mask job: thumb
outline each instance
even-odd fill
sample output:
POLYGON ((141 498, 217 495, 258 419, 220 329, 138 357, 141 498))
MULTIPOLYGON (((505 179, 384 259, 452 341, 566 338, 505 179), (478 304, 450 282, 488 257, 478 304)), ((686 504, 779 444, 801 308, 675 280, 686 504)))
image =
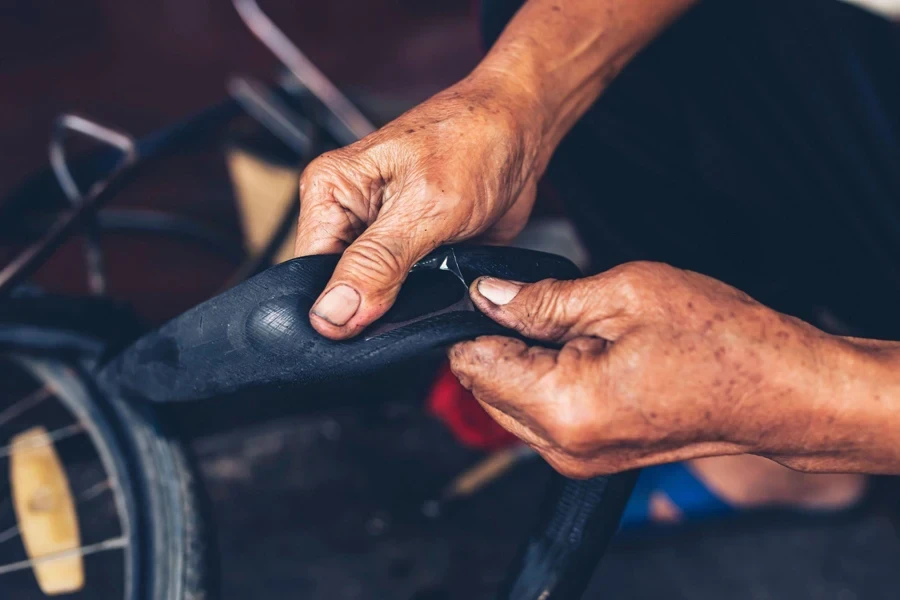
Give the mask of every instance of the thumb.
POLYGON ((486 277, 477 279, 471 287, 470 294, 475 305, 486 315, 503 326, 513 329, 530 339, 562 343, 580 337, 589 336, 614 341, 631 325, 626 299, 616 292, 613 286, 606 285, 602 277, 595 277, 577 280, 545 280, 531 284, 486 277))
POLYGON ((409 227, 394 219, 384 218, 378 220, 345 250, 325 290, 310 311, 311 324, 319 333, 333 339, 345 339, 351 337, 385 313, 393 303, 407 274, 414 263, 433 248, 415 244, 409 235, 409 227))

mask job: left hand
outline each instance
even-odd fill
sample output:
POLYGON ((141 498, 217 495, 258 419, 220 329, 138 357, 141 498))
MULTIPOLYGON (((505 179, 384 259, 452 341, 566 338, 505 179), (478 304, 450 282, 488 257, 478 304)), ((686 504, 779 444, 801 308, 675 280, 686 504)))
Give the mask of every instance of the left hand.
POLYGON ((489 317, 531 339, 564 344, 560 351, 531 345, 512 338, 493 336, 455 345, 449 353, 453 372, 500 424, 536 449, 553 467, 567 476, 581 478, 649 465, 704 456, 751 453, 767 456, 796 469, 815 469, 816 452, 829 453, 829 425, 842 410, 829 400, 841 397, 840 342, 805 323, 767 308, 734 288, 705 276, 655 263, 630 263, 593 277, 572 281, 546 281, 528 285, 488 278, 479 279, 470 289, 474 303, 489 317))

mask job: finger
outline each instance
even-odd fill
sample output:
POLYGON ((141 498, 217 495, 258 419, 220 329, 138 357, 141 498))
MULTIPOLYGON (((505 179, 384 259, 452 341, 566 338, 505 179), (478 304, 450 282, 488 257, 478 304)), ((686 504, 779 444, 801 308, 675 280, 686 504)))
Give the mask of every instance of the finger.
POLYGON ((542 437, 515 419, 486 403, 479 401, 479 403, 484 409, 499 425, 533 449, 556 470, 568 477, 584 478, 583 473, 584 469, 580 461, 574 460, 563 452, 560 452, 557 446, 548 442, 546 438, 542 437))
POLYGON ((514 418, 486 403, 479 400, 478 402, 489 416, 504 429, 526 444, 539 451, 545 450, 547 446, 546 441, 539 435, 530 429, 524 424, 514 418))
POLYGON ((564 342, 578 337, 591 336, 615 341, 633 324, 628 309, 627 298, 622 295, 600 275, 590 278, 570 281, 546 280, 532 284, 528 284, 487 277, 476 280, 469 290, 473 301, 482 312, 500 324, 517 331, 531 339, 554 342, 564 342))
POLYGON ((526 429, 533 434, 533 439, 527 441, 534 443, 536 439, 546 439, 547 412, 552 409, 547 399, 556 365, 558 351, 539 347, 530 347, 518 340, 499 336, 490 336, 454 345, 448 353, 452 370, 462 383, 481 403, 492 408, 491 414, 496 417, 496 411, 506 416, 498 422, 518 436, 526 429))
POLYGON ((314 161, 304 170, 300 180, 300 208, 295 246, 295 256, 342 252, 365 228, 369 212, 371 190, 364 190, 359 181, 369 181, 367 176, 359 174, 354 178, 349 177, 336 166, 340 163, 327 153, 314 161))
POLYGON ((345 250, 325 290, 310 311, 311 323, 317 331, 332 339, 345 339, 353 336, 386 312, 394 302, 402 284, 413 264, 432 249, 430 236, 424 245, 410 235, 410 226, 401 219, 386 215, 379 219, 351 244, 345 250))
POLYGON ((336 254, 342 252, 355 236, 357 228, 352 218, 338 204, 328 202, 311 205, 306 203, 302 204, 297 226, 297 235, 295 243, 295 257, 323 254, 336 254))

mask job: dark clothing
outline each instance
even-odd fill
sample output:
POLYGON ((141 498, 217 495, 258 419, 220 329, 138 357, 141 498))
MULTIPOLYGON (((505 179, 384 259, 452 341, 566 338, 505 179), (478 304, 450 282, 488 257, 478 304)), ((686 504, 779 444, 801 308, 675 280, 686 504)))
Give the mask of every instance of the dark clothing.
MULTIPOLYGON (((687 13, 635 59, 572 130, 555 155, 548 176, 580 230, 598 270, 635 259, 657 260, 698 271, 735 285, 770 306, 812 320, 828 311, 867 336, 900 339, 900 27, 852 6, 825 0, 706 0, 687 13)), ((515 0, 486 0, 483 9, 484 37, 491 44, 520 3, 515 0)))

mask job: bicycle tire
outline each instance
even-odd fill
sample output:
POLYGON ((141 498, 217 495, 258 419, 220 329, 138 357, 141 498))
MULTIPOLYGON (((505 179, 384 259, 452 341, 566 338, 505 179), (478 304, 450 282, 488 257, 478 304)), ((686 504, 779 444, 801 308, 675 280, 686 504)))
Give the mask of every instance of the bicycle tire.
MULTIPOLYGON (((59 356, 55 329, 43 329, 43 347, 1 344, 0 353, 14 361, 40 382, 54 384, 58 399, 91 429, 93 442, 102 441, 107 450, 104 462, 105 469, 113 469, 121 488, 125 511, 133 526, 128 538, 137 550, 130 555, 132 597, 138 600, 203 600, 209 597, 213 586, 210 567, 211 530, 208 522, 205 501, 192 458, 187 449, 149 407, 138 406, 101 394, 91 378, 88 366, 94 357, 59 356)), ((33 332, 41 323, 0 323, 0 333, 9 334, 1 337, 15 340, 17 327, 33 332)), ((68 344, 73 332, 65 330, 63 342, 68 344)))

